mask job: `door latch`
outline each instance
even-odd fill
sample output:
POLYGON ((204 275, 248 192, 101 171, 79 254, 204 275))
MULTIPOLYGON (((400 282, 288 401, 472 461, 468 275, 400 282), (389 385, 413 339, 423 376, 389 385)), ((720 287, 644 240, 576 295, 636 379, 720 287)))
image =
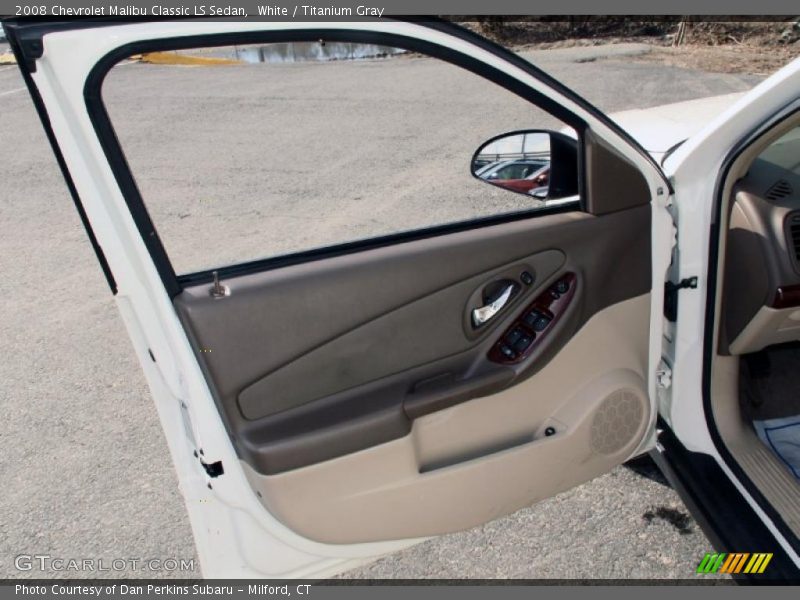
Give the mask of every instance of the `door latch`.
POLYGON ((671 322, 675 322, 677 318, 678 306, 678 292, 682 289, 696 289, 698 286, 698 278, 695 276, 686 278, 677 283, 669 281, 665 283, 664 310, 664 316, 671 322))
POLYGON ((662 358, 656 371, 656 386, 665 390, 671 388, 672 378, 672 370, 662 358))

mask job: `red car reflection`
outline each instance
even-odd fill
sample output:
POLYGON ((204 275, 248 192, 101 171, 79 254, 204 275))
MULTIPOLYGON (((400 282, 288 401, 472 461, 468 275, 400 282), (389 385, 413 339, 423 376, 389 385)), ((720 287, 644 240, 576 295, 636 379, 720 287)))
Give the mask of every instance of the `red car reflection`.
POLYGON ((527 193, 536 188, 547 186, 549 178, 549 166, 542 168, 529 176, 523 179, 493 180, 492 182, 507 189, 523 193, 527 193))
POLYGON ((475 174, 481 178, 491 183, 516 192, 527 193, 532 189, 547 186, 549 177, 549 163, 545 162, 528 160, 523 159, 497 162, 485 166, 475 174))

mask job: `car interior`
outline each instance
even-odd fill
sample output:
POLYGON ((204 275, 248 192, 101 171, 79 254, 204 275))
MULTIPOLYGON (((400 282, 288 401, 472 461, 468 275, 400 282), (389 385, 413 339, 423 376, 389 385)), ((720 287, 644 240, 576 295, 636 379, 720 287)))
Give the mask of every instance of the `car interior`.
POLYGON ((800 118, 796 113, 765 133, 736 159, 727 178, 723 198, 729 199, 721 214, 720 256, 715 333, 717 350, 712 359, 710 400, 714 423, 725 446, 738 466, 791 532, 800 534, 800 348, 800 118))

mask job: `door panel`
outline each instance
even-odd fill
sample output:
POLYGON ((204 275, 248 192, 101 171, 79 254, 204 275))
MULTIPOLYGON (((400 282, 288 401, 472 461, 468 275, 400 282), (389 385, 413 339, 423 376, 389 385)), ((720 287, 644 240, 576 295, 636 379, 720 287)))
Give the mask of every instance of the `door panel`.
POLYGON ((505 391, 469 402, 414 420, 410 435, 347 456, 272 476, 261 475, 245 464, 245 473, 269 510, 294 530, 311 539, 331 543, 347 543, 428 536, 461 530, 497 518, 599 475, 628 457, 646 432, 650 411, 645 382, 649 293, 618 303, 597 313, 535 377, 505 391), (550 437, 544 433, 549 426, 557 432, 550 437), (612 352, 597 349, 614 348, 612 352))
POLYGON ((216 393, 216 398, 237 443, 240 456, 261 474, 273 474, 326 460, 407 435, 415 417, 515 385, 542 369, 592 316, 611 305, 649 292, 650 286, 649 204, 599 217, 575 212, 487 227, 224 280, 230 294, 221 299, 211 296, 209 283, 188 288, 175 298, 175 305, 216 393), (531 301, 548 292, 549 285, 566 273, 576 274, 575 288, 562 317, 550 330, 541 332, 530 355, 517 364, 499 364, 488 356, 507 327, 525 312, 531 301), (517 280, 520 291, 497 317, 477 330, 464 317, 482 301, 476 292, 497 280, 517 280), (530 286, 519 280, 523 271, 534 276, 530 286))

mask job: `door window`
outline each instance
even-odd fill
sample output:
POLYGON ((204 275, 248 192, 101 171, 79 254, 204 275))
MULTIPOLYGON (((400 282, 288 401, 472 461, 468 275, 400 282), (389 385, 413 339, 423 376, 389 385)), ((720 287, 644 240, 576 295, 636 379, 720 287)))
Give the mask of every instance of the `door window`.
MULTIPOLYGON (((146 207, 176 272, 181 274, 445 225, 542 210, 548 204, 528 194, 533 185, 494 187, 471 173, 472 154, 486 141, 505 132, 529 128, 565 130, 564 124, 524 99, 471 72, 438 59, 383 46, 296 42, 247 47, 217 47, 151 55, 118 64, 105 78, 103 100, 146 207)), ((494 164, 491 179, 510 180, 523 179, 546 165, 546 161, 512 160, 500 167, 487 156, 487 165, 494 164)))

